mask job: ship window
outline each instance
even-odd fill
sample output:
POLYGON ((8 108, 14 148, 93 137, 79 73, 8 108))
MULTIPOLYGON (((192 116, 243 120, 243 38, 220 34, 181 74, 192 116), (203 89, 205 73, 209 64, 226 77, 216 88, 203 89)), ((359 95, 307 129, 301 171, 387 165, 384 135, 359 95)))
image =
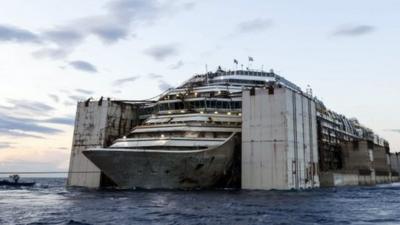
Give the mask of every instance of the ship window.
POLYGON ((211 108, 215 108, 216 106, 216 101, 211 101, 211 108))
POLYGON ((204 104, 205 102, 204 101, 200 101, 199 104, 199 108, 204 108, 204 104))

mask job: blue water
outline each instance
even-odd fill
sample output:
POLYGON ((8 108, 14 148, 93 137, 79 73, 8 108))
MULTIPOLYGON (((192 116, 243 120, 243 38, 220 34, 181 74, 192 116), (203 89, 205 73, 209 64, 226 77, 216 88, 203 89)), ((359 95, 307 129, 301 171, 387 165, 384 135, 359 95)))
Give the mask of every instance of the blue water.
POLYGON ((400 224, 400 184, 383 185, 375 187, 356 187, 336 188, 297 192, 235 191, 194 191, 190 192, 180 191, 100 191, 64 188, 65 179, 53 179, 35 179, 38 183, 35 187, 27 188, 0 188, 0 224, 165 224, 400 224))

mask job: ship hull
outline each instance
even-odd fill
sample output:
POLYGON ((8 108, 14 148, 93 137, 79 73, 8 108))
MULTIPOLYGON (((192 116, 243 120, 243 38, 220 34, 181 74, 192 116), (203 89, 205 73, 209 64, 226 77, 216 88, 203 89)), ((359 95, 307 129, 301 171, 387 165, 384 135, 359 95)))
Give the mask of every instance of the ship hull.
POLYGON ((87 150, 82 152, 113 181, 117 184, 119 188, 128 189, 142 188, 143 189, 185 189, 208 188, 212 187, 220 181, 228 172, 232 166, 235 147, 237 140, 236 135, 232 135, 222 145, 202 150, 186 151, 167 151, 145 150, 104 149, 94 150, 87 150))

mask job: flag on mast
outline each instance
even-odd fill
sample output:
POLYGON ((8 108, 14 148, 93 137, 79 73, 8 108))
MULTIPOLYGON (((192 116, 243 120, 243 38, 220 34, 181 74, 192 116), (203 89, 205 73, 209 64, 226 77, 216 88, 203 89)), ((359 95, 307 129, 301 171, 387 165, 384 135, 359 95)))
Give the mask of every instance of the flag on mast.
POLYGON ((252 62, 253 60, 254 62, 254 58, 250 56, 249 55, 248 60, 252 62))
POLYGON ((237 64, 238 64, 238 60, 234 59, 234 63, 237 64))

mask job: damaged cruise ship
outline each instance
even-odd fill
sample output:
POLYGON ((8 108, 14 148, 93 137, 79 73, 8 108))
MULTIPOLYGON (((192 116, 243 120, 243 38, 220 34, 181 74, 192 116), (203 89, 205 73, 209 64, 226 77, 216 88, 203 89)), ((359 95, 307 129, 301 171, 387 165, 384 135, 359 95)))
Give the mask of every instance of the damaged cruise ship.
POLYGON ((273 72, 240 70, 234 71, 223 71, 220 67, 216 72, 196 75, 175 89, 171 89, 161 95, 157 102, 145 107, 152 114, 143 123, 133 128, 129 134, 117 140, 110 146, 106 148, 93 148, 83 151, 84 155, 88 158, 108 176, 119 188, 167 189, 187 189, 212 187, 221 183, 233 185, 239 182, 240 178, 236 179, 234 175, 236 167, 240 167, 240 161, 241 133, 241 93, 244 88, 264 87, 269 83, 275 83, 299 91, 299 87, 273 72))
MULTIPOLYGON (((311 148, 304 142, 299 142, 297 137, 306 140, 305 122, 298 122, 297 119, 304 119, 304 108, 300 103, 298 113, 295 94, 316 103, 316 117, 308 121, 310 130, 308 138, 318 145, 314 161, 299 163, 299 158, 286 158, 288 168, 286 177, 299 177, 303 183, 311 183, 308 177, 321 176, 321 185, 325 186, 371 184, 391 181, 394 177, 398 178, 398 170, 391 169, 390 160, 389 143, 377 135, 370 129, 361 125, 356 119, 349 119, 326 108, 322 102, 312 96, 311 92, 304 93, 299 87, 273 72, 244 70, 224 71, 219 66, 218 71, 195 75, 180 86, 166 91, 156 101, 143 103, 138 109, 140 119, 138 124, 133 126, 125 126, 125 131, 117 133, 121 136, 131 129, 129 133, 122 137, 116 135, 100 147, 87 147, 81 151, 114 185, 120 188, 165 189, 189 189, 219 187, 241 187, 243 167, 242 131, 245 121, 241 114, 248 109, 242 109, 243 93, 250 93, 247 103, 257 100, 256 89, 263 89, 269 95, 274 96, 274 88, 290 90, 294 97, 288 97, 293 101, 287 106, 293 108, 292 118, 288 118, 284 110, 275 119, 283 119, 283 127, 293 122, 297 133, 288 145, 293 146, 296 157, 300 154, 296 149, 303 149, 304 153, 311 148), (286 119, 293 120, 289 123, 286 119)), ((268 143, 264 136, 278 130, 254 134, 256 137, 247 138, 247 142, 254 143, 258 141, 268 143)), ((77 132, 76 147, 85 146, 77 132)), ((251 155, 256 150, 249 146, 246 151, 251 155)), ((260 168, 264 170, 269 165, 261 163, 260 168)), ((277 139, 270 139, 271 143, 277 143, 277 139)), ((72 151, 72 156, 80 153, 77 151, 72 151)), ((260 147, 262 152, 271 150, 260 147)), ((108 135, 101 134, 95 137, 103 137, 108 135)), ((81 133, 85 131, 84 125, 81 131, 77 128, 81 133)), ((249 174, 256 174, 252 169, 249 174)), ((264 176, 267 170, 259 175, 264 176)), ((280 107, 279 103, 274 107, 280 107)))

